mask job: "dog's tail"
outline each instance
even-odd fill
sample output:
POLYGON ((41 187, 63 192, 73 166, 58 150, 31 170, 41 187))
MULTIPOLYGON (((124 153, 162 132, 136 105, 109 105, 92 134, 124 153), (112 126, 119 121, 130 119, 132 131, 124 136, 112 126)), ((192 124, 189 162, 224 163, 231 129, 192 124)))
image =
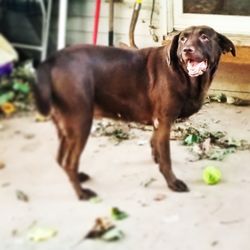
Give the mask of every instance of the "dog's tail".
POLYGON ((49 66, 47 62, 41 64, 38 68, 36 72, 36 76, 34 77, 33 78, 32 83, 32 87, 36 105, 38 110, 42 115, 46 116, 50 113, 52 98, 52 92, 51 88, 52 84, 50 67, 49 66))

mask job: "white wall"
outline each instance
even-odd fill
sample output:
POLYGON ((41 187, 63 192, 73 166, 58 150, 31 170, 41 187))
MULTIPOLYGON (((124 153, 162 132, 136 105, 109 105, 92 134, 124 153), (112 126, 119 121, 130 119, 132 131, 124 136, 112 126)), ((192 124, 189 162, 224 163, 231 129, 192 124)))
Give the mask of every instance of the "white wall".
MULTIPOLYGON (((86 43, 92 43, 92 37, 94 21, 95 4, 95 0, 69 0, 69 8, 67 28, 67 44, 86 43)), ((129 43, 129 26, 135 0, 123 0, 122 3, 115 3, 114 16, 115 16, 114 23, 114 43, 116 46, 120 42, 129 43)), ((150 18, 152 4, 152 0, 143 0, 142 5, 135 32, 135 42, 139 47, 154 46, 161 44, 153 41, 152 37, 149 30, 150 18)), ((101 9, 99 23, 99 29, 97 43, 99 44, 108 45, 108 26, 109 4, 106 0, 102 0, 101 5, 101 9)), ((156 0, 155 11, 153 17, 153 25, 157 27, 156 34, 159 35, 160 31, 159 0, 156 0)), ((159 36, 161 43, 162 37, 159 36)))

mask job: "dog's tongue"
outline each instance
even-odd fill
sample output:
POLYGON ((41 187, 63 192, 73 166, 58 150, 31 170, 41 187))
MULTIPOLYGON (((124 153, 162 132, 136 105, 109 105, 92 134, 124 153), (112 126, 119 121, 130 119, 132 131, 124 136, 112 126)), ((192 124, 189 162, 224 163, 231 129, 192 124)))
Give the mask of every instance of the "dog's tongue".
POLYGON ((188 74, 192 77, 196 77, 203 74, 206 71, 207 67, 207 63, 206 61, 198 62, 189 60, 187 64, 187 66, 188 74))

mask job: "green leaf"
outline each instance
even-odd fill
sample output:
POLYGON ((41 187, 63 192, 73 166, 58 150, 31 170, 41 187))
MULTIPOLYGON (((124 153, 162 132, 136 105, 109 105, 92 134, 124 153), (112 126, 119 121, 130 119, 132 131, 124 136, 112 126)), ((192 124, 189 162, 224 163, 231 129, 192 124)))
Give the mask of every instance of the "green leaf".
POLYGON ((30 228, 32 229, 28 232, 28 236, 29 240, 33 241, 34 242, 39 242, 49 240, 51 238, 56 236, 58 232, 57 231, 57 230, 53 228, 41 227, 33 227, 35 228, 30 228))
POLYGON ((227 155, 235 152, 237 150, 234 148, 229 148, 225 149, 221 148, 218 147, 217 149, 217 147, 215 148, 208 153, 208 158, 211 160, 215 160, 222 161, 227 155))
POLYGON ((111 215, 114 220, 122 220, 128 217, 128 214, 126 212, 122 211, 118 208, 117 207, 113 207, 111 210, 111 215))
POLYGON ((187 145, 193 145, 193 144, 198 142, 199 141, 199 137, 197 135, 193 134, 189 134, 184 140, 184 144, 187 145))
POLYGON ((10 91, 6 93, 0 95, 0 105, 4 105, 3 104, 12 100, 13 100, 13 99, 15 95, 13 91, 10 91))
POLYGON ((101 238, 102 239, 106 241, 116 241, 120 240, 124 237, 124 233, 120 230, 115 227, 111 229, 104 233, 101 238))
POLYGON ((30 92, 30 88, 28 84, 27 83, 17 82, 19 81, 14 81, 13 88, 15 90, 20 92, 24 94, 28 94, 30 92))

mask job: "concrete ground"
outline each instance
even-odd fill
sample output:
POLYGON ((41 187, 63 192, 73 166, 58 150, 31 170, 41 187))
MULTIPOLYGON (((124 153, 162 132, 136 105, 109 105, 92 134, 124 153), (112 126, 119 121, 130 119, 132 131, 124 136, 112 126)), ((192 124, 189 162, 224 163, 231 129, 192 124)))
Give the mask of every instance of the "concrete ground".
MULTIPOLYGON (((225 250, 250 249, 250 194, 250 156, 249 151, 242 151, 229 155, 221 162, 214 162, 206 160, 191 162, 192 155, 187 148, 181 145, 179 141, 171 141, 173 166, 176 175, 188 184, 191 191, 187 193, 174 193, 167 188, 164 180, 151 158, 150 147, 145 141, 149 140, 151 134, 147 131, 135 131, 135 138, 123 142, 116 146, 106 137, 90 137, 80 167, 93 177, 85 185, 98 193, 102 200, 100 203, 78 201, 70 184, 65 174, 56 163, 55 158, 58 143, 54 127, 51 122, 35 123, 33 115, 22 117, 0 120, 0 161, 5 164, 0 170, 0 250, 67 250, 71 249, 98 250, 118 249, 123 250, 160 250, 164 249, 175 250, 207 250, 214 249, 225 250), (110 211, 112 207, 117 207, 129 214, 128 218, 114 223, 124 232, 124 238, 116 242, 106 242, 99 240, 81 240, 92 227, 97 217, 110 217, 110 211), (214 186, 204 184, 201 177, 203 168, 209 164, 220 166, 223 176, 222 182, 214 186), (57 229, 57 235, 43 242, 32 242, 28 237, 30 227, 34 224, 39 227, 47 227, 57 229), (19 189, 30 197, 28 202, 17 199, 16 193, 19 189), (152 179, 156 180, 146 187, 145 183, 152 179)), ((202 110, 191 118, 194 122, 206 123, 213 130, 227 131, 231 137, 247 139, 250 143, 250 107, 237 107, 219 104, 210 104, 204 106, 202 110)))

